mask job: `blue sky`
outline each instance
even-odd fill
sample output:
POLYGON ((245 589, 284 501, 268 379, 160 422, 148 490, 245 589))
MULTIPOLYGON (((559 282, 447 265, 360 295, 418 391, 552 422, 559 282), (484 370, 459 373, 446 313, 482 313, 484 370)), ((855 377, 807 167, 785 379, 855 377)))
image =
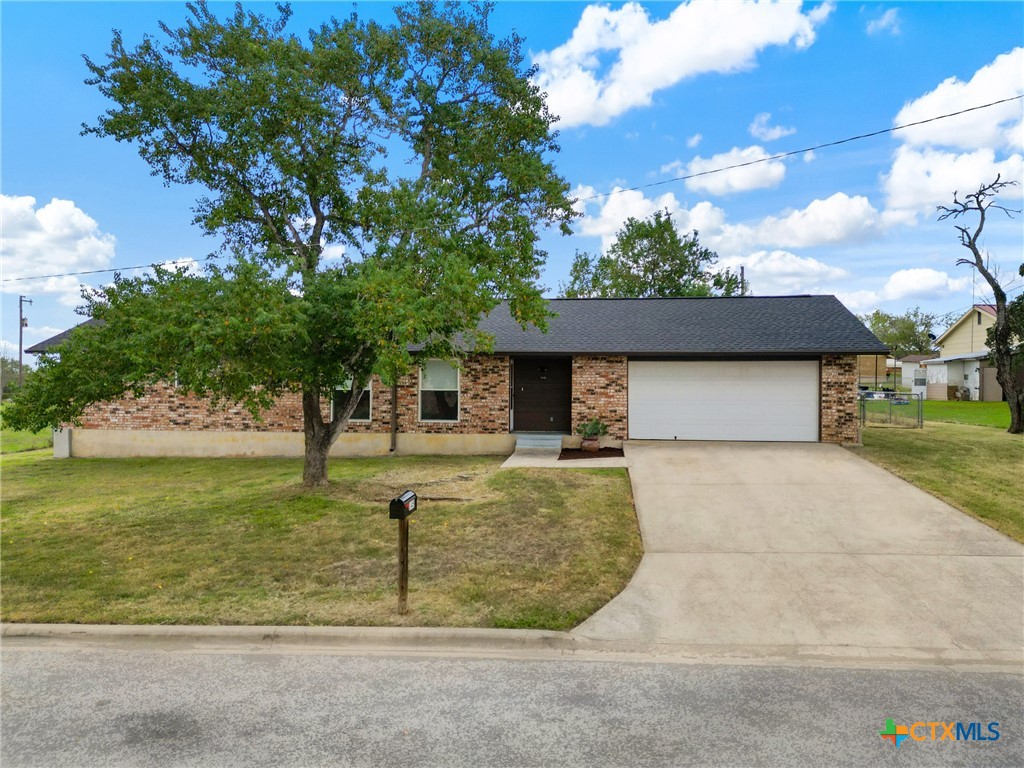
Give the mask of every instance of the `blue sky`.
MULTIPOLYGON (((995 177, 1021 180, 1024 175, 1024 102, 1019 101, 907 130, 687 182, 672 178, 852 136, 1024 94, 1024 3, 793 3, 772 5, 694 0, 684 4, 499 3, 492 20, 495 32, 523 35, 554 113, 561 116, 557 167, 581 198, 608 195, 579 204, 584 214, 571 237, 545 236, 549 257, 543 280, 554 296, 577 249, 595 252, 608 246, 625 219, 667 207, 683 230, 697 229, 725 266, 743 266, 756 294, 836 293, 853 311, 962 310, 989 297, 969 268, 954 265, 961 252, 950 222, 936 222, 934 206, 995 177), (622 190, 663 180, 669 183, 631 192, 622 190)), ((106 108, 100 93, 83 82, 87 74, 81 55, 102 58, 117 27, 130 45, 164 21, 175 26, 187 16, 183 3, 4 3, 0 4, 2 123, 2 352, 17 354, 17 295, 30 297, 26 346, 77 323, 78 286, 109 283, 110 273, 23 282, 12 278, 202 258, 219 246, 190 224, 198 189, 164 187, 130 146, 78 134, 106 108)), ((1023 219, 992 218, 984 243, 994 264, 1010 277, 1024 254, 1023 219)), ((291 28, 299 32, 352 8, 345 3, 297 2, 291 28)), ((391 4, 363 3, 359 13, 387 21, 391 4)), ((1012 208, 1022 207, 1019 187, 1004 199, 1012 208)), ((272 14, 272 4, 245 4, 272 14)), ((227 14, 231 5, 211 5, 227 14)))

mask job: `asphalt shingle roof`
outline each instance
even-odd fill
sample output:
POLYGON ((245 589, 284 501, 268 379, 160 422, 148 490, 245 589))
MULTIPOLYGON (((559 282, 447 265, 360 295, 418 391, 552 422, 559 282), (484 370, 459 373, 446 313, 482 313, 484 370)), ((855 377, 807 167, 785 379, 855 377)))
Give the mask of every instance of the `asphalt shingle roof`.
POLYGON ((850 354, 885 354, 887 349, 835 296, 809 296, 636 299, 553 299, 548 306, 559 315, 549 321, 549 331, 545 334, 533 328, 524 332, 512 319, 505 305, 498 306, 479 326, 495 336, 495 353, 569 354, 576 353, 607 354, 722 356, 850 354))
POLYGON ((25 353, 38 354, 47 351, 65 341, 76 328, 82 326, 95 325, 101 321, 91 318, 75 326, 25 349, 25 353))
MULTIPOLYGON (((482 320, 479 327, 495 336, 494 352, 510 354, 587 354, 717 356, 766 356, 838 354, 887 354, 887 348, 833 296, 761 297, 634 299, 551 299, 548 306, 559 315, 550 319, 548 334, 533 328, 525 331, 513 321, 506 305, 502 304, 482 320)), ((26 349, 31 353, 44 352, 60 343, 71 333, 71 329, 26 349)))

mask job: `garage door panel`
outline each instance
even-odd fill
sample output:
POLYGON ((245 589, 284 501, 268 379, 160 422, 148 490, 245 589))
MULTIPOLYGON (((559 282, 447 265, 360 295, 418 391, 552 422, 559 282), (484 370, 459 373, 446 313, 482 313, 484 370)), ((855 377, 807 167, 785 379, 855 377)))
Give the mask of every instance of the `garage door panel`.
POLYGON ((629 361, 629 432, 632 439, 742 440, 753 441, 816 441, 818 437, 818 361, 629 361))

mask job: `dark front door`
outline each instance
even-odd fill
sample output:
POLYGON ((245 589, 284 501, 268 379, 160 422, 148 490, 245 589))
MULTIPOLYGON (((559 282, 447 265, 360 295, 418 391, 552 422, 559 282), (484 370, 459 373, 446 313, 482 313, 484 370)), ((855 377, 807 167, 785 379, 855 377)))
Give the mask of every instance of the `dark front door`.
POLYGON ((571 358, 515 358, 513 374, 513 430, 520 431, 569 432, 571 425, 571 358))

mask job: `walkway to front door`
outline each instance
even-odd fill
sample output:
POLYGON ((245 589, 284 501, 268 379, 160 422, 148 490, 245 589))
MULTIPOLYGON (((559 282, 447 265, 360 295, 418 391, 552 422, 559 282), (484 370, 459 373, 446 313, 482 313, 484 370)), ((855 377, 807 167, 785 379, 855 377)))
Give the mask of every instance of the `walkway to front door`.
POLYGON ((513 432, 553 432, 568 433, 571 429, 571 358, 519 357, 513 359, 513 395, 512 399, 513 417, 513 432))

